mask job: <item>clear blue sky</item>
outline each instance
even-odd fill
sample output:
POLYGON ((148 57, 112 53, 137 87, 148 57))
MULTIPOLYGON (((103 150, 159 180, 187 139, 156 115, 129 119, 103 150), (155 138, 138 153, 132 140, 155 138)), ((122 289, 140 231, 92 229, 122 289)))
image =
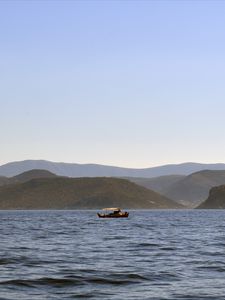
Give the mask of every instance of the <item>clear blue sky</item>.
POLYGON ((190 161, 201 162, 225 162, 225 1, 65 1, 8 1, 0 0, 0 136, 1 140, 0 164, 16 160, 33 159, 83 163, 94 163, 132 167, 147 167, 164 164, 190 161))

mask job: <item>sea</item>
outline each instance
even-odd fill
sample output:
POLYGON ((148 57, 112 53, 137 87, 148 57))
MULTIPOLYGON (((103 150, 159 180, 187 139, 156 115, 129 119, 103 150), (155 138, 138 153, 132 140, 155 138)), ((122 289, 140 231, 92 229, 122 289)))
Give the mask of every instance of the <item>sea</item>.
POLYGON ((225 210, 140 210, 130 211, 129 218, 113 219, 99 219, 94 210, 84 211, 75 211, 0 211, 0 300, 14 300, 93 299, 120 300, 124 299, 157 300, 167 299, 194 300, 198 299, 217 300, 225 300, 225 210))

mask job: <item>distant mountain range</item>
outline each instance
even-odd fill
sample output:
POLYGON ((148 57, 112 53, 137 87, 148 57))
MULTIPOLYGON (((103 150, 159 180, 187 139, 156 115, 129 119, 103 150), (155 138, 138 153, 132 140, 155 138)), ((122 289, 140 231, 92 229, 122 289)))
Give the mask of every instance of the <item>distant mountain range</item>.
POLYGON ((12 182, 4 182, 0 188, 0 209, 100 209, 104 207, 117 207, 139 209, 147 209, 182 208, 182 206, 174 201, 153 191, 140 186, 125 179, 100 177, 94 178, 69 178, 56 175, 44 170, 32 170, 11 178, 7 178, 12 182))
POLYGON ((225 170, 225 164, 217 163, 219 164, 207 164, 191 163, 173 164, 156 167, 140 169, 126 168, 109 166, 93 164, 84 164, 62 163, 53 162, 42 160, 27 160, 21 161, 8 163, 0 166, 0 176, 4 176, 11 177, 20 174, 20 173, 34 169, 42 169, 47 170, 59 176, 78 177, 134 177, 149 178, 168 175, 186 175, 203 170, 225 170))
MULTIPOLYGON (((175 165, 167 165, 158 167, 143 169, 132 169, 89 164, 85 165, 62 163, 57 163, 40 160, 25 160, 27 161, 14 162, 0 166, 0 186, 11 185, 17 184, 18 186, 31 180, 44 178, 48 183, 48 179, 54 179, 59 176, 80 178, 87 182, 88 178, 82 177, 96 177, 92 179, 97 181, 97 177, 108 177, 109 181, 113 179, 109 177, 115 177, 128 180, 141 188, 143 187, 152 193, 154 192, 161 197, 164 197, 168 200, 172 199, 175 202, 190 208, 196 207, 205 201, 208 196, 210 189, 217 186, 225 185, 225 164, 207 164, 187 163, 175 165), (162 174, 159 176, 155 175, 162 174)), ((65 184, 72 178, 63 178, 65 184)), ((139 191, 135 195, 139 200, 139 191)), ((114 185, 116 193, 119 189, 114 185)), ((138 208, 145 207, 144 203, 138 208)), ((26 185, 23 185, 24 191, 26 190, 26 185)), ((85 205, 92 208, 92 204, 85 205)), ((112 183, 119 184, 118 180, 112 183)), ((115 192, 111 191, 112 196, 115 192)), ((117 194, 118 198, 121 195, 117 194)), ((127 186, 127 188, 132 186, 127 186)))

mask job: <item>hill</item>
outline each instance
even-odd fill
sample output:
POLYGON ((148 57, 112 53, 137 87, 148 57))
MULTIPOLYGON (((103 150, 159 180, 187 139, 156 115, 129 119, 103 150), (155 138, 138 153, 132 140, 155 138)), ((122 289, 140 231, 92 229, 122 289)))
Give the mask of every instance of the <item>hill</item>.
POLYGON ((8 177, 0 176, 0 186, 12 184, 16 183, 20 183, 28 181, 32 179, 39 178, 43 178, 56 177, 57 175, 45 170, 34 169, 34 170, 27 171, 20 174, 12 177, 8 177))
POLYGON ((111 178, 72 178, 55 177, 51 178, 45 178, 33 179, 27 182, 8 185, 0 187, 0 209, 99 209, 103 207, 119 206, 125 208, 142 209, 165 208, 180 208, 181 206, 175 202, 154 192, 123 179, 111 178))
POLYGON ((204 170, 199 172, 194 173, 187 176, 177 175, 164 176, 146 179, 147 178, 134 178, 130 177, 126 178, 133 182, 140 185, 153 190, 167 197, 185 205, 189 207, 194 207, 200 203, 207 198, 210 188, 223 184, 225 184, 225 171, 222 170, 220 171, 204 170))
POLYGON ((39 178, 48 178, 57 177, 57 175, 52 173, 52 172, 45 170, 37 169, 34 169, 27 171, 15 176, 9 179, 12 179, 17 182, 24 182, 28 181, 32 179, 39 178))
POLYGON ((217 170, 225 170, 225 164, 204 164, 192 163, 174 164, 142 169, 125 168, 93 164, 84 164, 62 163, 53 162, 42 160, 27 160, 21 161, 8 163, 4 165, 0 166, 0 175, 10 177, 20 174, 20 173, 34 169, 42 169, 47 170, 53 173, 61 176, 76 177, 104 177, 102 176, 110 177, 138 177, 149 178, 162 176, 174 174, 177 175, 188 175, 195 172, 206 169, 217 170))
POLYGON ((197 205, 207 198, 210 188, 223 184, 225 184, 225 171, 219 171, 205 170, 198 172, 194 173, 179 180, 167 188, 161 191, 162 194, 176 201, 183 203, 189 203, 193 207, 197 205))
POLYGON ((225 209, 225 185, 220 185, 222 186, 214 187, 211 189, 210 190, 208 198, 197 207, 199 209, 225 209))

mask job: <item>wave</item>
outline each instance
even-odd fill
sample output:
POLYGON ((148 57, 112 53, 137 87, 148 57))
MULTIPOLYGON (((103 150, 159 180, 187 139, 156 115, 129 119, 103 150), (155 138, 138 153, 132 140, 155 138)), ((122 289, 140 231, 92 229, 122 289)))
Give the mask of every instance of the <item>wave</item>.
POLYGON ((89 276, 76 276, 72 275, 61 278, 47 277, 43 277, 35 279, 18 279, 2 281, 0 283, 1 286, 5 285, 9 286, 20 286, 33 287, 42 286, 59 287, 90 284, 107 285, 120 285, 133 284, 141 282, 148 279, 146 277, 136 274, 113 274, 107 277, 89 276))

